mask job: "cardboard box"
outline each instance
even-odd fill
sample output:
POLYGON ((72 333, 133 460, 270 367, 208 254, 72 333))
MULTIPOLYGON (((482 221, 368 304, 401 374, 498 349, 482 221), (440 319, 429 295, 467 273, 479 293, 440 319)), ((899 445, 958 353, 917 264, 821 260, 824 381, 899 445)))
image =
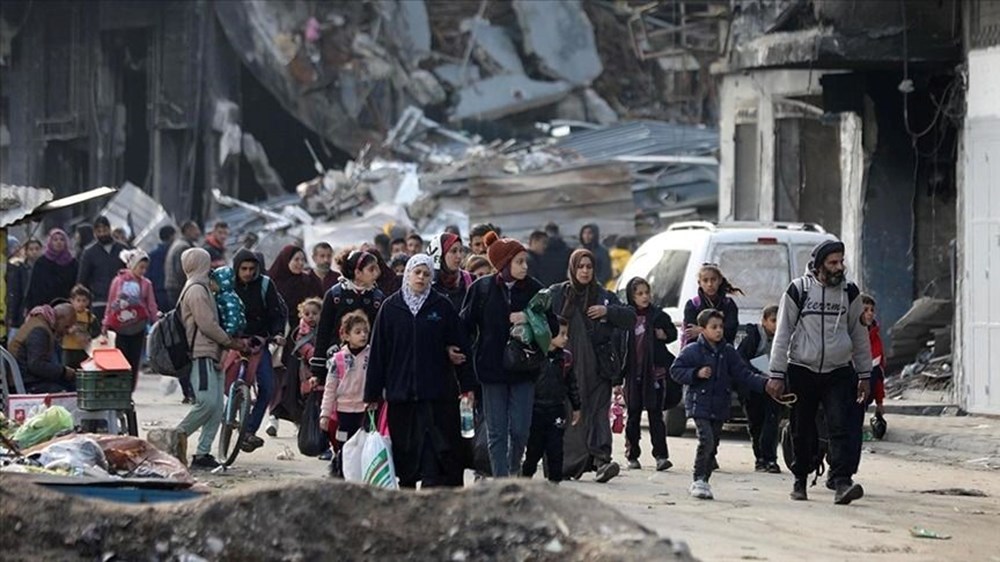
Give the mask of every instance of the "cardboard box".
POLYGON ((28 419, 45 408, 58 405, 67 409, 72 415, 75 422, 79 420, 79 412, 77 406, 77 393, 61 393, 39 394, 9 395, 7 416, 19 424, 23 424, 28 419))

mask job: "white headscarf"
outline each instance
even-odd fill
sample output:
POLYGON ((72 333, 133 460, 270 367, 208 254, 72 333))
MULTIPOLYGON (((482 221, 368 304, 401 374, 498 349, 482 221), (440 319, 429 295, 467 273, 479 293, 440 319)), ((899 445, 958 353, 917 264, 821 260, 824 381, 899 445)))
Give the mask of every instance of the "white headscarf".
POLYGON ((404 300, 413 315, 417 315, 430 294, 431 289, 430 282, 422 293, 415 293, 410 287, 409 282, 409 278, 414 269, 420 266, 425 266, 433 273, 433 259, 429 256, 425 254, 417 254, 412 257, 408 261, 404 272, 401 293, 404 300))
POLYGON ((143 260, 149 260, 148 254, 141 249, 128 249, 120 251, 119 258, 131 272, 139 262, 143 260))

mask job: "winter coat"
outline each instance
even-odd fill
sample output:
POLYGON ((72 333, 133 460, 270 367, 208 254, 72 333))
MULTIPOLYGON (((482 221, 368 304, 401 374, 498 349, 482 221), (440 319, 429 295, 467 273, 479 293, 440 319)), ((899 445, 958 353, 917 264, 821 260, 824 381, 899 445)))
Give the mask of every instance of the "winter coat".
POLYGON ((758 324, 747 324, 744 328, 744 336, 737 348, 738 352, 754 373, 768 375, 764 373, 762 373, 749 363, 754 359, 763 355, 770 355, 773 342, 773 336, 769 337, 762 326, 758 324))
MULTIPOLYGON (((37 306, 49 304, 56 298, 69 298, 78 274, 78 262, 74 259, 66 265, 59 265, 42 254, 32 266, 23 266, 25 287, 23 308, 24 314, 37 306)), ((105 291, 109 288, 105 285, 105 291)), ((9 287, 9 291, 13 289, 9 287)))
POLYGON ((202 252, 186 254, 182 260, 186 282, 177 306, 184 324, 187 341, 192 343, 192 359, 209 358, 215 361, 219 361, 221 347, 229 347, 232 343, 232 339, 225 331, 219 322, 218 310, 209 286, 210 258, 202 252))
POLYGON ((703 336, 699 336, 698 340, 686 346, 674 362, 670 372, 672 378, 677 382, 686 386, 685 407, 688 417, 724 421, 728 420, 732 400, 731 393, 734 387, 746 393, 752 392, 763 393, 767 379, 753 373, 732 345, 723 342, 718 346, 713 346, 703 336), (697 371, 706 366, 712 369, 711 377, 707 379, 698 378, 697 371))
POLYGON ((108 292, 112 281, 124 266, 118 255, 127 248, 118 242, 113 242, 108 251, 100 242, 96 242, 83 251, 80 261, 77 282, 88 288, 92 294, 92 306, 101 307, 107 303, 108 292))
POLYGON ((115 301, 125 301, 129 300, 128 291, 138 290, 138 297, 145 314, 145 323, 141 328, 137 327, 131 333, 139 333, 145 330, 146 326, 156 321, 159 310, 155 298, 153 286, 149 279, 145 277, 138 277, 130 270, 123 268, 111 283, 108 294, 108 304, 105 310, 102 326, 106 329, 114 329, 113 318, 115 311, 115 301))
POLYGON ((299 320, 298 305, 311 297, 321 298, 324 294, 322 284, 318 277, 307 271, 297 274, 292 273, 289 268, 289 263, 294 256, 301 248, 293 245, 289 245, 282 249, 269 269, 268 274, 276 286, 287 307, 288 325, 293 328, 298 326, 299 320))
POLYGON ((370 359, 370 345, 366 347, 355 355, 345 348, 338 351, 333 358, 334 374, 327 377, 320 409, 320 419, 329 418, 334 411, 340 412, 357 413, 364 412, 366 408, 364 396, 366 377, 370 359))
POLYGON ((467 294, 474 281, 470 273, 466 271, 462 270, 458 272, 458 283, 456 287, 447 287, 437 277, 432 285, 432 288, 448 299, 453 305, 456 311, 461 311, 467 294))
MULTIPOLYGON (((632 330, 636 319, 635 312, 629 307, 621 304, 616 295, 600 287, 596 287, 593 302, 579 303, 574 306, 582 306, 581 319, 584 335, 573 322, 573 311, 567 305, 567 299, 571 289, 571 282, 567 281, 550 288, 551 296, 551 309, 554 314, 565 317, 570 323, 570 349, 573 353, 578 377, 581 369, 590 369, 596 372, 598 365, 587 365, 580 346, 585 342, 591 347, 590 356, 594 356, 595 360, 598 347, 614 339, 619 330, 632 330), (607 316, 597 321, 590 320, 586 315, 586 309, 593 305, 601 305, 607 307, 607 316)), ((620 378, 611 378, 612 385, 620 385, 624 381, 620 378)), ((598 376, 605 377, 604 373, 598 376)))
MULTIPOLYGON (((377 315, 385 299, 381 290, 376 287, 366 291, 362 290, 345 278, 325 294, 319 320, 316 328, 315 353, 317 357, 327 358, 327 353, 330 347, 341 342, 339 336, 341 320, 346 314, 361 309, 368 317, 370 325, 374 326, 377 315)), ((327 370, 324 364, 312 365, 312 373, 321 382, 326 380, 327 370)))
POLYGON ((625 379, 625 400, 630 404, 642 403, 645 410, 659 410, 662 406, 662 395, 659 391, 664 389, 668 372, 674 360, 673 356, 667 348, 667 344, 677 339, 677 329, 668 314, 654 306, 649 306, 643 315, 633 306, 636 311, 636 321, 630 342, 632 346, 628 359, 628 368, 625 379), (658 339, 656 335, 657 328, 666 333, 666 339, 658 339))
POLYGON ((9 262, 6 271, 6 304, 7 324, 8 328, 17 328, 24 322, 27 310, 26 305, 26 295, 29 289, 28 284, 31 267, 21 262, 9 262))
POLYGON ((872 382, 871 384, 872 396, 877 404, 883 403, 885 396, 884 371, 885 360, 884 356, 883 345, 880 335, 880 330, 877 322, 874 322, 868 329, 872 360, 872 382))
POLYGON ((535 385, 534 406, 536 410, 564 407, 568 399, 573 411, 578 411, 582 408, 578 384, 574 373, 572 355, 569 351, 559 348, 549 351, 535 385))
POLYGON ((829 373, 853 364, 859 379, 869 379, 872 361, 868 330, 859 321, 864 308, 855 285, 846 281, 835 287, 826 286, 810 273, 803 277, 792 281, 780 300, 776 332, 772 349, 770 368, 772 377, 783 379, 790 363, 817 373, 829 373))
POLYGON ((723 313, 724 339, 728 344, 735 344, 735 340, 739 327, 739 310, 734 300, 728 296, 722 296, 708 297, 699 287, 698 295, 688 301, 685 306, 684 313, 684 320, 682 326, 681 341, 682 347, 688 343, 682 332, 692 326, 698 326, 697 317, 703 310, 714 309, 723 313))
MULTIPOLYGON (((497 275, 491 274, 476 280, 470 289, 461 308, 461 316, 466 334, 477 334, 474 347, 473 366, 478 382, 488 383, 514 384, 535 379, 538 373, 533 371, 507 372, 502 368, 504 351, 510 338, 511 324, 509 318, 511 313, 524 311, 530 301, 543 287, 540 282, 530 277, 509 287, 497 275)), ((549 323, 558 327, 553 316, 549 323)))
POLYGON ((257 336, 265 339, 285 334, 285 328, 287 320, 287 306, 278 291, 274 282, 269 280, 266 287, 264 285, 263 264, 258 255, 250 250, 242 249, 235 256, 233 262, 233 269, 237 276, 235 289, 237 294, 244 303, 247 324, 243 334, 247 336, 257 336), (253 279, 248 283, 241 282, 238 275, 240 263, 251 261, 256 264, 257 270, 253 279))
POLYGON ((58 384, 68 387, 63 366, 55 360, 55 353, 56 335, 51 325, 41 315, 29 316, 11 343, 9 350, 17 362, 25 388, 30 392, 33 386, 37 384, 58 384))
POLYGON ((209 277, 216 283, 218 290, 215 296, 215 300, 218 310, 220 324, 230 336, 236 336, 244 332, 246 325, 245 305, 235 291, 235 284, 236 274, 230 266, 213 269, 209 277))
POLYGON ((167 242, 161 242, 153 251, 149 253, 149 266, 146 275, 153 285, 154 289, 154 293, 159 309, 164 311, 172 309, 175 303, 170 303, 167 294, 165 282, 166 259, 170 246, 167 242))
POLYGON ((165 262, 164 281, 165 288, 171 291, 179 292, 186 282, 186 278, 184 272, 181 261, 181 257, 184 251, 194 247, 193 243, 181 237, 171 245, 167 253, 165 262))
POLYGON ((594 275, 599 285, 604 286, 613 276, 610 253, 606 247, 600 243, 600 228, 595 224, 589 224, 583 226, 580 231, 580 235, 581 247, 588 249, 593 253, 596 261, 594 275), (593 241, 589 244, 582 244, 582 232, 588 228, 591 229, 594 235, 593 241))
POLYGON ((473 390, 475 383, 470 368, 458 368, 458 381, 446 347, 456 346, 468 357, 470 347, 457 312, 447 299, 432 290, 416 316, 411 313, 400 291, 385 300, 376 319, 373 332, 365 392, 365 402, 374 402, 384 398, 390 402, 413 402, 458 399, 459 393, 473 390))

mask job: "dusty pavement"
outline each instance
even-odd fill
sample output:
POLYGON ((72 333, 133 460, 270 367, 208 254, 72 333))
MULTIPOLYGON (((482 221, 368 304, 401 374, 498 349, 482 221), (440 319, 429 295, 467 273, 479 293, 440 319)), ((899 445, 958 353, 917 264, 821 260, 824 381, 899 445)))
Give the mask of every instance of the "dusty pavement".
MULTIPOLYGON (((674 467, 665 473, 654 472, 646 444, 641 471, 623 470, 622 476, 603 486, 584 480, 563 485, 595 497, 665 537, 686 542, 695 556, 703 560, 789 560, 806 556, 813 560, 928 560, 1000 561, 1000 460, 987 451, 980 454, 920 446, 928 439, 904 437, 903 443, 885 442, 866 443, 859 481, 865 485, 866 497, 850 506, 834 506, 831 492, 819 485, 810 489, 810 502, 790 502, 791 475, 754 474, 752 452, 741 431, 728 432, 720 448, 720 470, 711 478, 716 501, 697 501, 687 495, 695 444, 691 430, 683 437, 668 440, 674 467), (988 497, 944 496, 919 492, 945 488, 968 488, 983 491, 988 497), (909 530, 916 526, 953 536, 950 540, 913 538, 909 530)), ((325 478, 326 463, 298 455, 293 426, 283 422, 276 439, 267 438, 265 447, 249 455, 241 455, 232 471, 224 475, 198 474, 214 489, 233 489, 271 480, 283 481, 304 477, 325 478), (294 452, 293 460, 276 460, 286 447, 294 452)), ((141 431, 176 424, 188 409, 180 403, 179 391, 167 397, 163 393, 166 383, 157 376, 143 376, 136 397, 141 431)), ((992 444, 995 451, 1000 433, 1000 420, 985 418, 940 418, 957 440, 992 444)), ((895 427, 900 435, 930 435, 937 418, 889 417, 890 438, 895 427)), ((616 459, 623 461, 623 439, 616 435, 616 459)))

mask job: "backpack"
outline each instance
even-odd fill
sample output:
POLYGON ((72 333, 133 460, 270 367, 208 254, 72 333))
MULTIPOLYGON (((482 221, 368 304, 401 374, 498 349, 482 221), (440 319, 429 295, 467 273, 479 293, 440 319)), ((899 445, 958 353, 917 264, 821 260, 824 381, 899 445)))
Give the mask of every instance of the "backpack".
POLYGON ((116 299, 108 304, 110 311, 108 323, 108 328, 122 335, 134 335, 143 332, 150 317, 142 296, 143 288, 141 282, 135 279, 129 279, 122 282, 116 299))
MULTIPOLYGON (((186 337, 186 332, 179 305, 190 286, 183 290, 178 300, 178 306, 165 314, 154 323, 147 339, 147 345, 148 365, 152 371, 165 376, 178 377, 189 368, 192 362, 191 356, 194 340, 198 333, 198 329, 196 324, 194 334, 189 342, 186 337)), ((201 285, 207 291, 207 287, 201 285)))

